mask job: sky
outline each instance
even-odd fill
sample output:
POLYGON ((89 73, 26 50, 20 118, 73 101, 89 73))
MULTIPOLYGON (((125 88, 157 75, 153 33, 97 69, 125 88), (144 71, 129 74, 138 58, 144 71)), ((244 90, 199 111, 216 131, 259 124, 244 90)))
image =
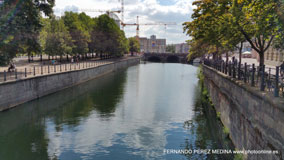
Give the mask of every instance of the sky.
MULTIPOLYGON (((144 26, 140 26, 140 37, 150 37, 151 35, 155 35, 159 38, 167 38, 167 44, 171 44, 182 43, 190 38, 183 32, 183 28, 182 24, 187 21, 190 21, 190 18, 193 11, 192 0, 124 0, 125 5, 124 22, 131 24, 136 23, 137 16, 139 16, 139 23, 156 23, 154 22, 171 23, 175 21, 176 25, 169 25, 165 27, 164 25, 144 26)), ((56 6, 54 7, 56 15, 61 16, 65 11, 96 10, 120 10, 121 4, 119 0, 56 0, 56 6)), ((127 37, 132 37, 136 35, 136 26, 126 26, 124 30, 127 37)), ((86 12, 89 16, 94 17, 98 16, 103 13, 97 12, 86 12)), ((118 14, 119 18, 121 18, 121 14, 118 14)))

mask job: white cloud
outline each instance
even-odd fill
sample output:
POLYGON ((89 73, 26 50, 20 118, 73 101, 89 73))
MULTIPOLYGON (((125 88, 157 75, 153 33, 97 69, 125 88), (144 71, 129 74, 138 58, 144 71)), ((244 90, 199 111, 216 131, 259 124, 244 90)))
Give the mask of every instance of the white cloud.
MULTIPOLYGON (((157 38, 166 38, 168 43, 181 43, 190 38, 183 33, 183 28, 182 23, 190 20, 190 16, 193 10, 192 3, 193 0, 125 0, 125 23, 136 23, 136 17, 139 16, 140 17, 139 21, 142 25, 142 23, 169 22, 175 22, 178 24, 174 26, 167 26, 167 30, 164 26, 140 26, 140 37, 149 37, 153 34, 157 35, 157 38)), ((118 10, 121 6, 119 0, 57 0, 55 8, 59 8, 71 10, 76 10, 76 7, 80 9, 108 10, 118 10)), ((126 34, 128 37, 136 35, 136 26, 126 26, 125 29, 126 34)), ((97 16, 102 13, 96 12, 88 12, 87 14, 93 17, 97 16)), ((56 14, 60 15, 61 13, 57 11, 56 14)))

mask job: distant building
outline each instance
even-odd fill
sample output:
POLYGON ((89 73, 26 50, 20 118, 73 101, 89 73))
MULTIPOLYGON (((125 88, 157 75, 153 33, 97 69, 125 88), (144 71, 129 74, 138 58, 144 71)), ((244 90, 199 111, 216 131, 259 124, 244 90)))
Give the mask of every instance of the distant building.
MULTIPOLYGON (((279 66, 283 63, 284 59, 284 51, 279 50, 272 47, 271 47, 265 52, 264 59, 265 65, 275 66, 279 66)), ((259 62, 259 54, 254 50, 253 49, 252 53, 257 59, 259 62)))
POLYGON ((146 53, 166 53, 166 39, 157 39, 155 35, 152 35, 149 39, 145 37, 143 37, 139 38, 140 44, 140 48, 141 52, 146 53))
POLYGON ((175 46, 175 53, 189 53, 189 45, 186 43, 182 43, 180 44, 174 44, 175 46))
MULTIPOLYGON (((251 46, 249 42, 244 42, 242 48, 242 57, 244 58, 255 58, 257 57, 252 57, 252 55, 251 55, 248 57, 246 56, 250 55, 248 54, 252 52, 252 50, 251 46)), ((239 49, 238 49, 234 50, 235 57, 237 55, 239 55, 239 49)), ((239 46, 240 48, 240 43, 239 46)))
POLYGON ((114 13, 110 12, 109 14, 108 12, 109 17, 113 19, 114 19, 115 23, 119 26, 120 29, 121 27, 121 21, 118 16, 114 13))

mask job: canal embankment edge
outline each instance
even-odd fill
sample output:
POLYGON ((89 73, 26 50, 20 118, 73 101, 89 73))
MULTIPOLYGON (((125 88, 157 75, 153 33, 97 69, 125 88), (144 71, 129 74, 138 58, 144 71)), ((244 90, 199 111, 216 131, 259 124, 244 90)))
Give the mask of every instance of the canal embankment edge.
POLYGON ((211 99, 217 112, 220 112, 220 118, 224 126, 228 128, 231 139, 238 150, 278 150, 280 153, 276 155, 274 154, 250 154, 243 156, 247 159, 258 160, 283 159, 284 147, 284 100, 280 98, 276 98, 269 94, 264 92, 261 92, 247 85, 211 68, 203 65, 202 69, 204 76, 204 84, 207 89, 211 99))
POLYGON ((0 111, 7 110, 29 101, 34 100, 39 98, 62 90, 85 82, 91 80, 118 70, 126 68, 130 66, 140 64, 140 57, 136 57, 138 58, 133 58, 125 59, 111 63, 92 68, 76 70, 72 71, 51 74, 34 77, 23 79, 18 80, 0 84, 0 111))

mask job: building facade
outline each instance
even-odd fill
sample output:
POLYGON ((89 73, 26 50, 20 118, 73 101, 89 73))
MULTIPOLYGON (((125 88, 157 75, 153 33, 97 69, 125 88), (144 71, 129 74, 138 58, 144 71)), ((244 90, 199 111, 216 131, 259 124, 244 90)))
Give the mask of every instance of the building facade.
MULTIPOLYGON (((284 51, 279 50, 272 47, 271 47, 265 52, 264 59, 265 65, 275 66, 279 66, 283 63, 284 59, 284 51)), ((258 54, 254 49, 253 52, 254 57, 256 57, 259 62, 259 56, 258 54)))
POLYGON ((175 44, 175 53, 189 53, 189 45, 186 43, 183 43, 179 44, 175 44))
POLYGON ((166 39, 157 39, 155 35, 152 35, 149 40, 147 37, 143 37, 139 38, 140 44, 140 49, 142 53, 166 53, 166 39))

